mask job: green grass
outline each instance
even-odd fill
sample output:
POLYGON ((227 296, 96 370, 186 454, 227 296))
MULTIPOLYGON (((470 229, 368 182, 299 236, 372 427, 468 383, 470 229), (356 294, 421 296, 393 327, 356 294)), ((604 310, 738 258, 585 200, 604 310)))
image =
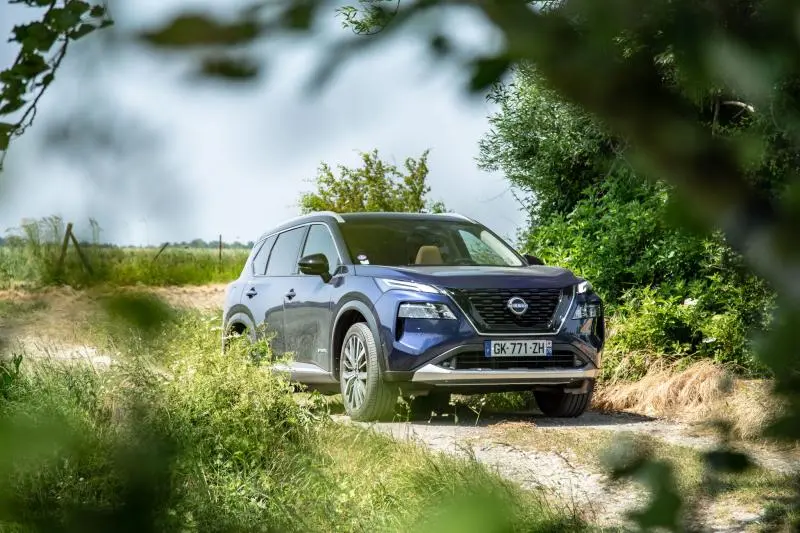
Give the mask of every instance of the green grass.
POLYGON ((63 268, 59 268, 60 245, 52 244, 0 246, 0 286, 20 283, 37 286, 63 284, 82 287, 100 284, 119 286, 145 285, 154 286, 179 285, 196 285, 231 281, 239 276, 248 255, 249 250, 235 249, 223 250, 221 262, 217 250, 199 249, 167 248, 155 259, 158 249, 152 248, 126 248, 86 246, 82 248, 93 273, 85 271, 76 251, 70 246, 63 268))
POLYGON ((569 531, 583 529, 583 524, 570 513, 549 507, 541 496, 500 479, 475 461, 433 454, 413 444, 399 443, 368 430, 332 423, 320 398, 310 394, 302 404, 297 402, 290 385, 252 362, 251 349, 238 343, 224 357, 219 353, 218 316, 175 313, 162 325, 149 324, 135 336, 120 336, 121 326, 142 327, 141 321, 111 313, 94 327, 120 322, 111 328, 107 343, 121 352, 114 367, 102 373, 83 365, 61 366, 23 361, 21 367, 9 362, 0 367, 0 531, 184 531, 189 532, 288 531, 437 531, 569 531))
MULTIPOLYGON (((53 216, 37 220, 24 220, 19 228, 13 231, 6 244, 0 247, 0 288, 18 284, 37 286, 63 284, 80 287, 102 284, 116 286, 147 285, 197 285, 229 281, 238 277, 249 253, 248 249, 234 248, 224 249, 221 258, 217 249, 168 247, 159 254, 159 248, 128 248, 82 244, 80 248, 88 264, 87 269, 73 243, 69 243, 63 263, 61 261, 62 247, 66 226, 60 217, 53 216)), ((99 227, 93 221, 93 232, 97 243, 99 227)))

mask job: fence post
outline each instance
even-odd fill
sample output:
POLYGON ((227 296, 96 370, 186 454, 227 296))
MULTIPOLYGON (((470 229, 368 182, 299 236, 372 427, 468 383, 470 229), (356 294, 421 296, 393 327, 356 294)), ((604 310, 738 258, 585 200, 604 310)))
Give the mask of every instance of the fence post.
POLYGON ((162 245, 155 256, 152 260, 153 264, 169 244, 169 242, 166 242, 162 244, 162 245))
POLYGON ((72 232, 73 225, 70 221, 67 225, 65 232, 58 264, 58 272, 60 273, 62 272, 70 236, 72 232))
POLYGON ((223 245, 222 236, 220 233, 219 238, 219 263, 221 269, 222 261, 222 255, 223 245))
POLYGON ((72 240, 80 259, 88 273, 92 276, 94 274, 92 269, 77 240, 71 230, 72 224, 69 225, 68 233, 72 240))

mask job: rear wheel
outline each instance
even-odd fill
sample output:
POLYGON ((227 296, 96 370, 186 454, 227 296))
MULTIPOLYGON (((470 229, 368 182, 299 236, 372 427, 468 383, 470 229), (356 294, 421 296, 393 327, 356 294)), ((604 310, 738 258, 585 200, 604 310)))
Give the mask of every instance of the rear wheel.
POLYGON ((379 361, 379 355, 376 343, 371 331, 366 323, 355 323, 347 332, 343 341, 340 359, 341 363, 340 380, 342 397, 346 413, 354 420, 361 421, 383 420, 391 417, 394 413, 398 395, 393 387, 383 381, 379 361))
POLYGON ((234 323, 228 327, 222 339, 222 346, 223 352, 227 352, 234 339, 241 337, 247 337, 251 343, 255 342, 255 336, 251 329, 241 323, 234 323))
POLYGON ((576 394, 563 392, 535 391, 534 395, 537 405, 544 415, 549 417, 570 418, 578 417, 588 409, 590 405, 593 392, 593 383, 586 393, 576 394))

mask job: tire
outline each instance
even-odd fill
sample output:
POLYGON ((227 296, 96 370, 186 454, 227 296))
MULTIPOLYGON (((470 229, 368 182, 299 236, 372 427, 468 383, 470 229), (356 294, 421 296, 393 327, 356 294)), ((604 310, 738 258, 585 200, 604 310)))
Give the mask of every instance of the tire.
POLYGON ((441 392, 430 392, 428 395, 415 397, 410 401, 410 417, 414 420, 430 419, 432 411, 442 416, 450 411, 450 394, 441 392))
POLYGON ((594 386, 592 383, 587 393, 577 394, 573 394, 562 392, 550 392, 538 391, 534 392, 534 397, 539 408, 545 416, 560 418, 574 418, 583 414, 590 407, 594 386))
POLYGON ((353 421, 372 421, 389 419, 393 416, 398 396, 396 389, 383 381, 379 360, 379 354, 373 334, 366 323, 356 323, 348 329, 343 341, 340 356, 340 387, 345 411, 353 421))
POLYGON ((222 349, 223 353, 227 353, 229 351, 230 339, 241 336, 246 336, 252 344, 255 342, 255 338, 254 331, 253 333, 250 327, 244 326, 243 331, 237 333, 234 326, 229 326, 225 331, 222 337, 222 349))

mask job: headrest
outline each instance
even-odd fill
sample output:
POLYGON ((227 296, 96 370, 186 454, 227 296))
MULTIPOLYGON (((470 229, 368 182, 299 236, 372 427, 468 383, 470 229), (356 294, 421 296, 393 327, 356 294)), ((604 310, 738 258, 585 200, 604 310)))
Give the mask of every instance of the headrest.
POLYGON ((438 246, 426 245, 420 247, 416 257, 415 264, 434 265, 443 263, 441 253, 438 246))

